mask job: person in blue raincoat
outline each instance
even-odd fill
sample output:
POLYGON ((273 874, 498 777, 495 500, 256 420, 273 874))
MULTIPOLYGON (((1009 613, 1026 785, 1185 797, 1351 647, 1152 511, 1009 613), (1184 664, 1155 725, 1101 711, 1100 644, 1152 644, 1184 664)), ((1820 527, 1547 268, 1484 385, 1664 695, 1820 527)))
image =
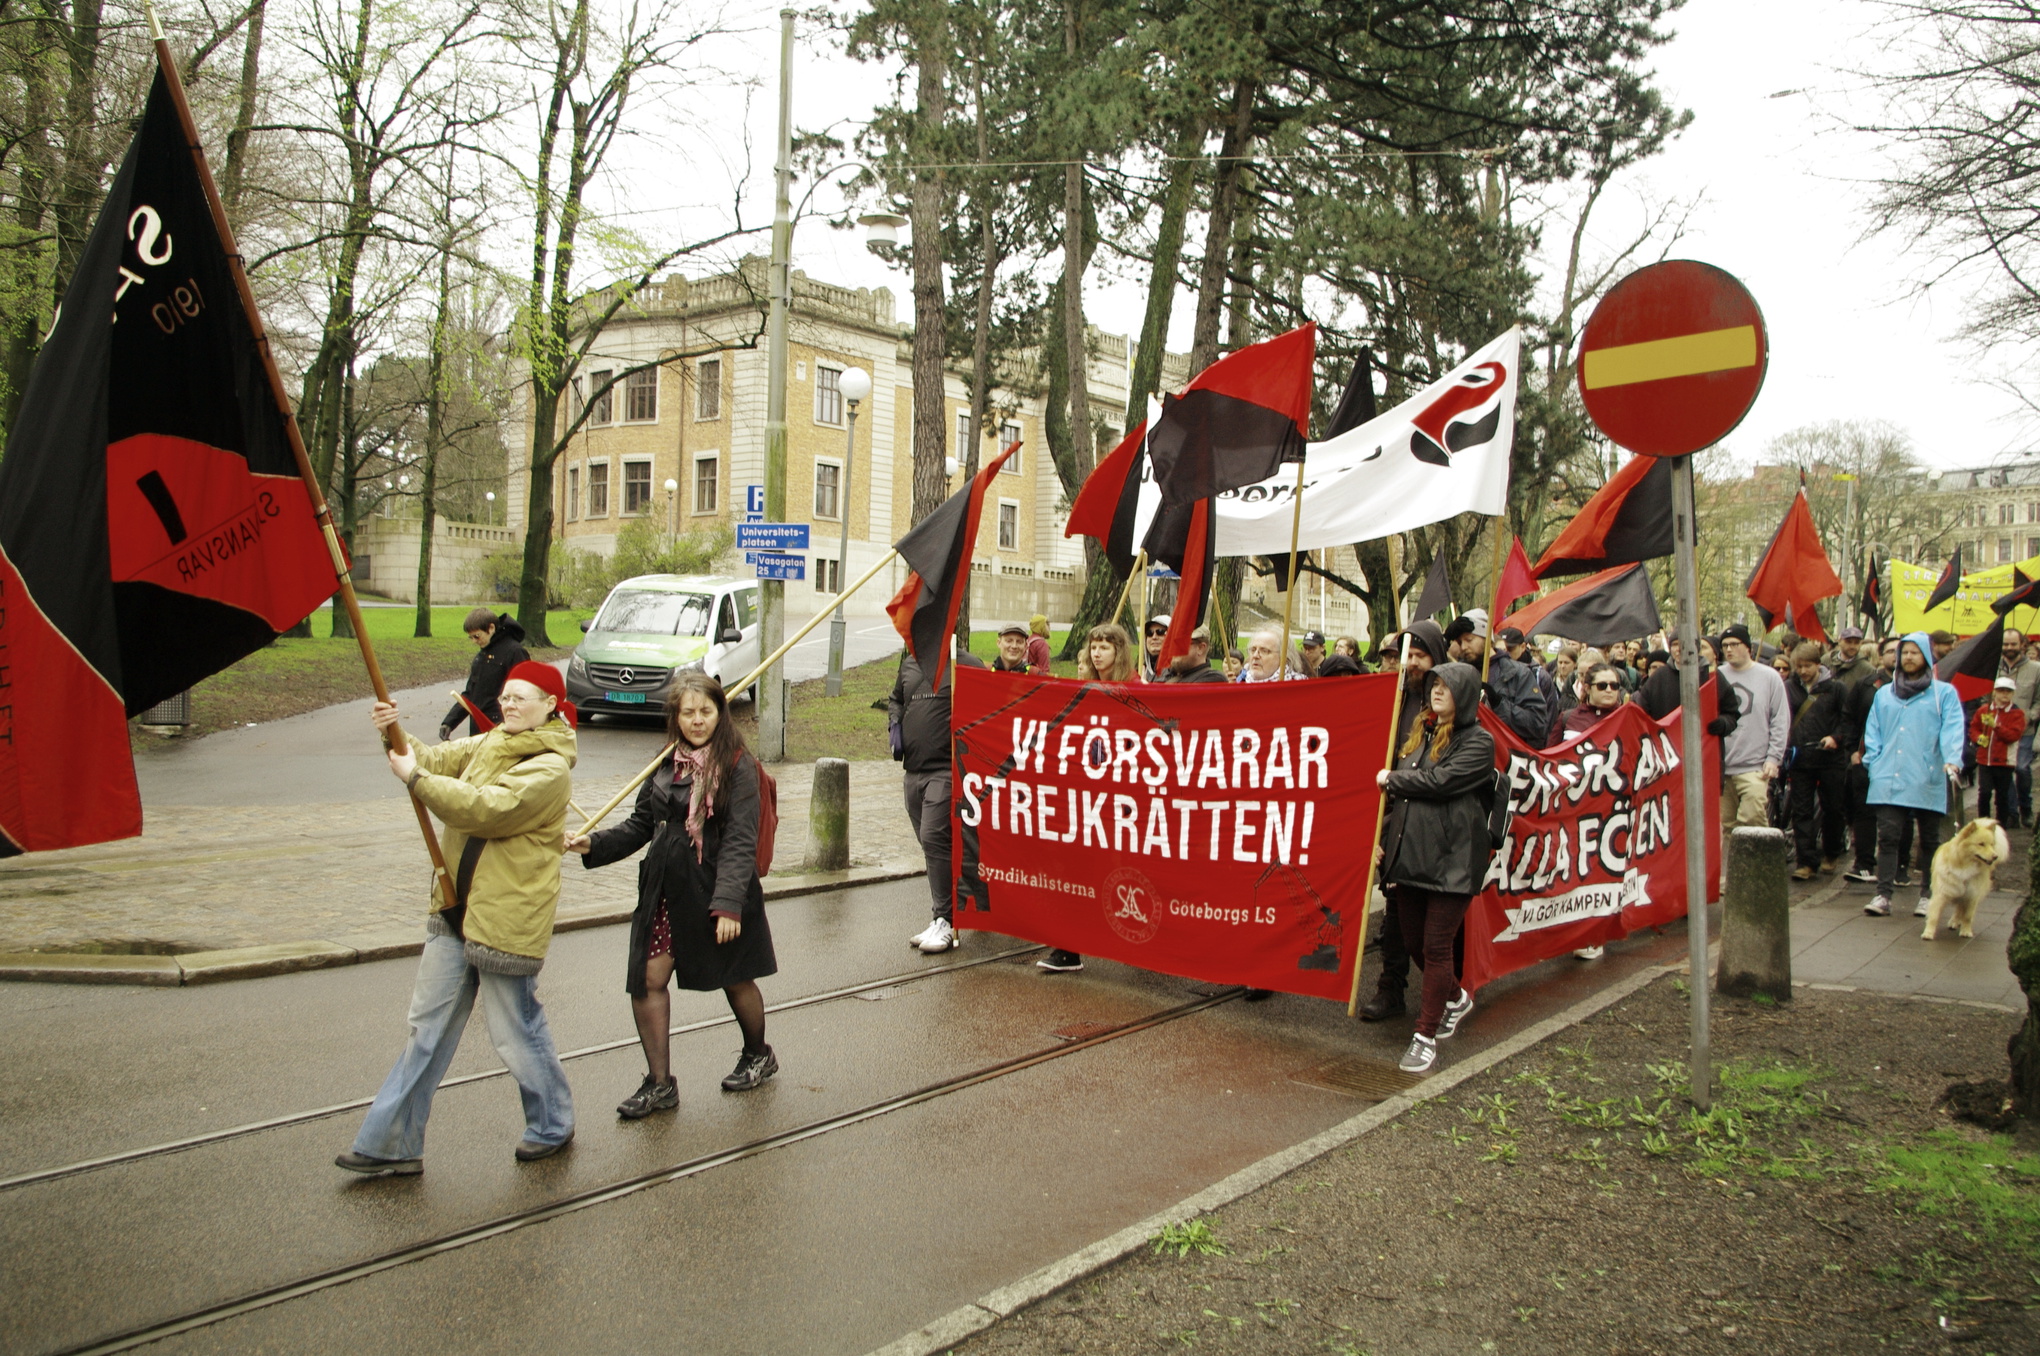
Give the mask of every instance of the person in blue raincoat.
POLYGON ((1864 912, 1888 917, 1899 863, 1901 839, 1909 819, 1918 827, 1921 860, 1930 864, 1923 873, 1916 916, 1924 916, 1931 892, 1930 865, 1948 803, 1949 783, 1961 771, 1966 724, 1957 690, 1933 676, 1931 643, 1926 632, 1913 632, 1902 638, 1894 681, 1877 691, 1865 724, 1862 752, 1869 779, 1867 802, 1877 820, 1877 892, 1864 912))

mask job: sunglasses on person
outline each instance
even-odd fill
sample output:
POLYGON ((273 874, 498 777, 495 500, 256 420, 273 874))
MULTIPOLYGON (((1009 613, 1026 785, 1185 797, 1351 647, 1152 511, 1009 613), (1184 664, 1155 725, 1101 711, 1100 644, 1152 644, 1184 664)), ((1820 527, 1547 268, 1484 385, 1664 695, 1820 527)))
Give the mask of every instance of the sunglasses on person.
POLYGON ((1166 635, 1166 627, 1147 627, 1144 633, 1146 637, 1156 637, 1166 635))
POLYGON ((1595 690, 1619 690, 1622 685, 1617 681, 1597 681, 1590 684, 1590 687, 1595 690))

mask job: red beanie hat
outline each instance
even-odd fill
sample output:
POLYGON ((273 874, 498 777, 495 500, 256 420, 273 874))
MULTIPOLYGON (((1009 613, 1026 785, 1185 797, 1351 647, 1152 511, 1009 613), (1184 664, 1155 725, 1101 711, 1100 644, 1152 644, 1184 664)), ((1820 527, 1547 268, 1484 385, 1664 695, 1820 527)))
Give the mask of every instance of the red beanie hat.
POLYGON ((559 670, 547 664, 526 660, 513 667, 505 681, 523 681, 556 699, 559 711, 570 727, 577 727, 577 709, 567 698, 564 681, 559 670))

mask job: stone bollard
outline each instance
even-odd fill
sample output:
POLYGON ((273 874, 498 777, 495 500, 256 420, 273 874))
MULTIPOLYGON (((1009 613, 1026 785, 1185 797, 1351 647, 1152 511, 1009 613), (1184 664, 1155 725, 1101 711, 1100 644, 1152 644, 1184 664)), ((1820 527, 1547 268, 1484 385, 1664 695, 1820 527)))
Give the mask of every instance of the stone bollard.
POLYGON ((849 864, 848 834, 849 822, 849 764, 845 759, 824 757, 816 760, 809 811, 809 825, 803 869, 813 872, 846 870, 849 864))
POLYGON ((1715 989, 1722 994, 1745 998, 1764 994, 1781 1003, 1792 998, 1788 880, 1789 838, 1783 831, 1766 827, 1736 827, 1730 835, 1723 903, 1722 931, 1715 989))

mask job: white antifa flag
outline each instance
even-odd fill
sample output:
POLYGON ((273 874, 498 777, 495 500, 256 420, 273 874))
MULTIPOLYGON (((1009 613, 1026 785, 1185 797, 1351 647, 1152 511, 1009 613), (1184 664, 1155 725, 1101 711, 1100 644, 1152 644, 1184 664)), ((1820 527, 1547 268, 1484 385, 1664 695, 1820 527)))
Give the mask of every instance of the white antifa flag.
MULTIPOLYGON (((1511 329, 1415 396, 1364 425, 1307 449, 1299 548, 1307 550, 1364 542, 1437 522, 1466 511, 1498 516, 1505 508, 1519 371, 1520 330, 1511 329)), ((1268 480, 1220 495, 1216 502, 1216 556, 1285 555, 1290 549, 1296 475, 1292 464, 1268 480)), ((1146 534, 1150 493, 1145 485, 1136 541, 1146 534)))

